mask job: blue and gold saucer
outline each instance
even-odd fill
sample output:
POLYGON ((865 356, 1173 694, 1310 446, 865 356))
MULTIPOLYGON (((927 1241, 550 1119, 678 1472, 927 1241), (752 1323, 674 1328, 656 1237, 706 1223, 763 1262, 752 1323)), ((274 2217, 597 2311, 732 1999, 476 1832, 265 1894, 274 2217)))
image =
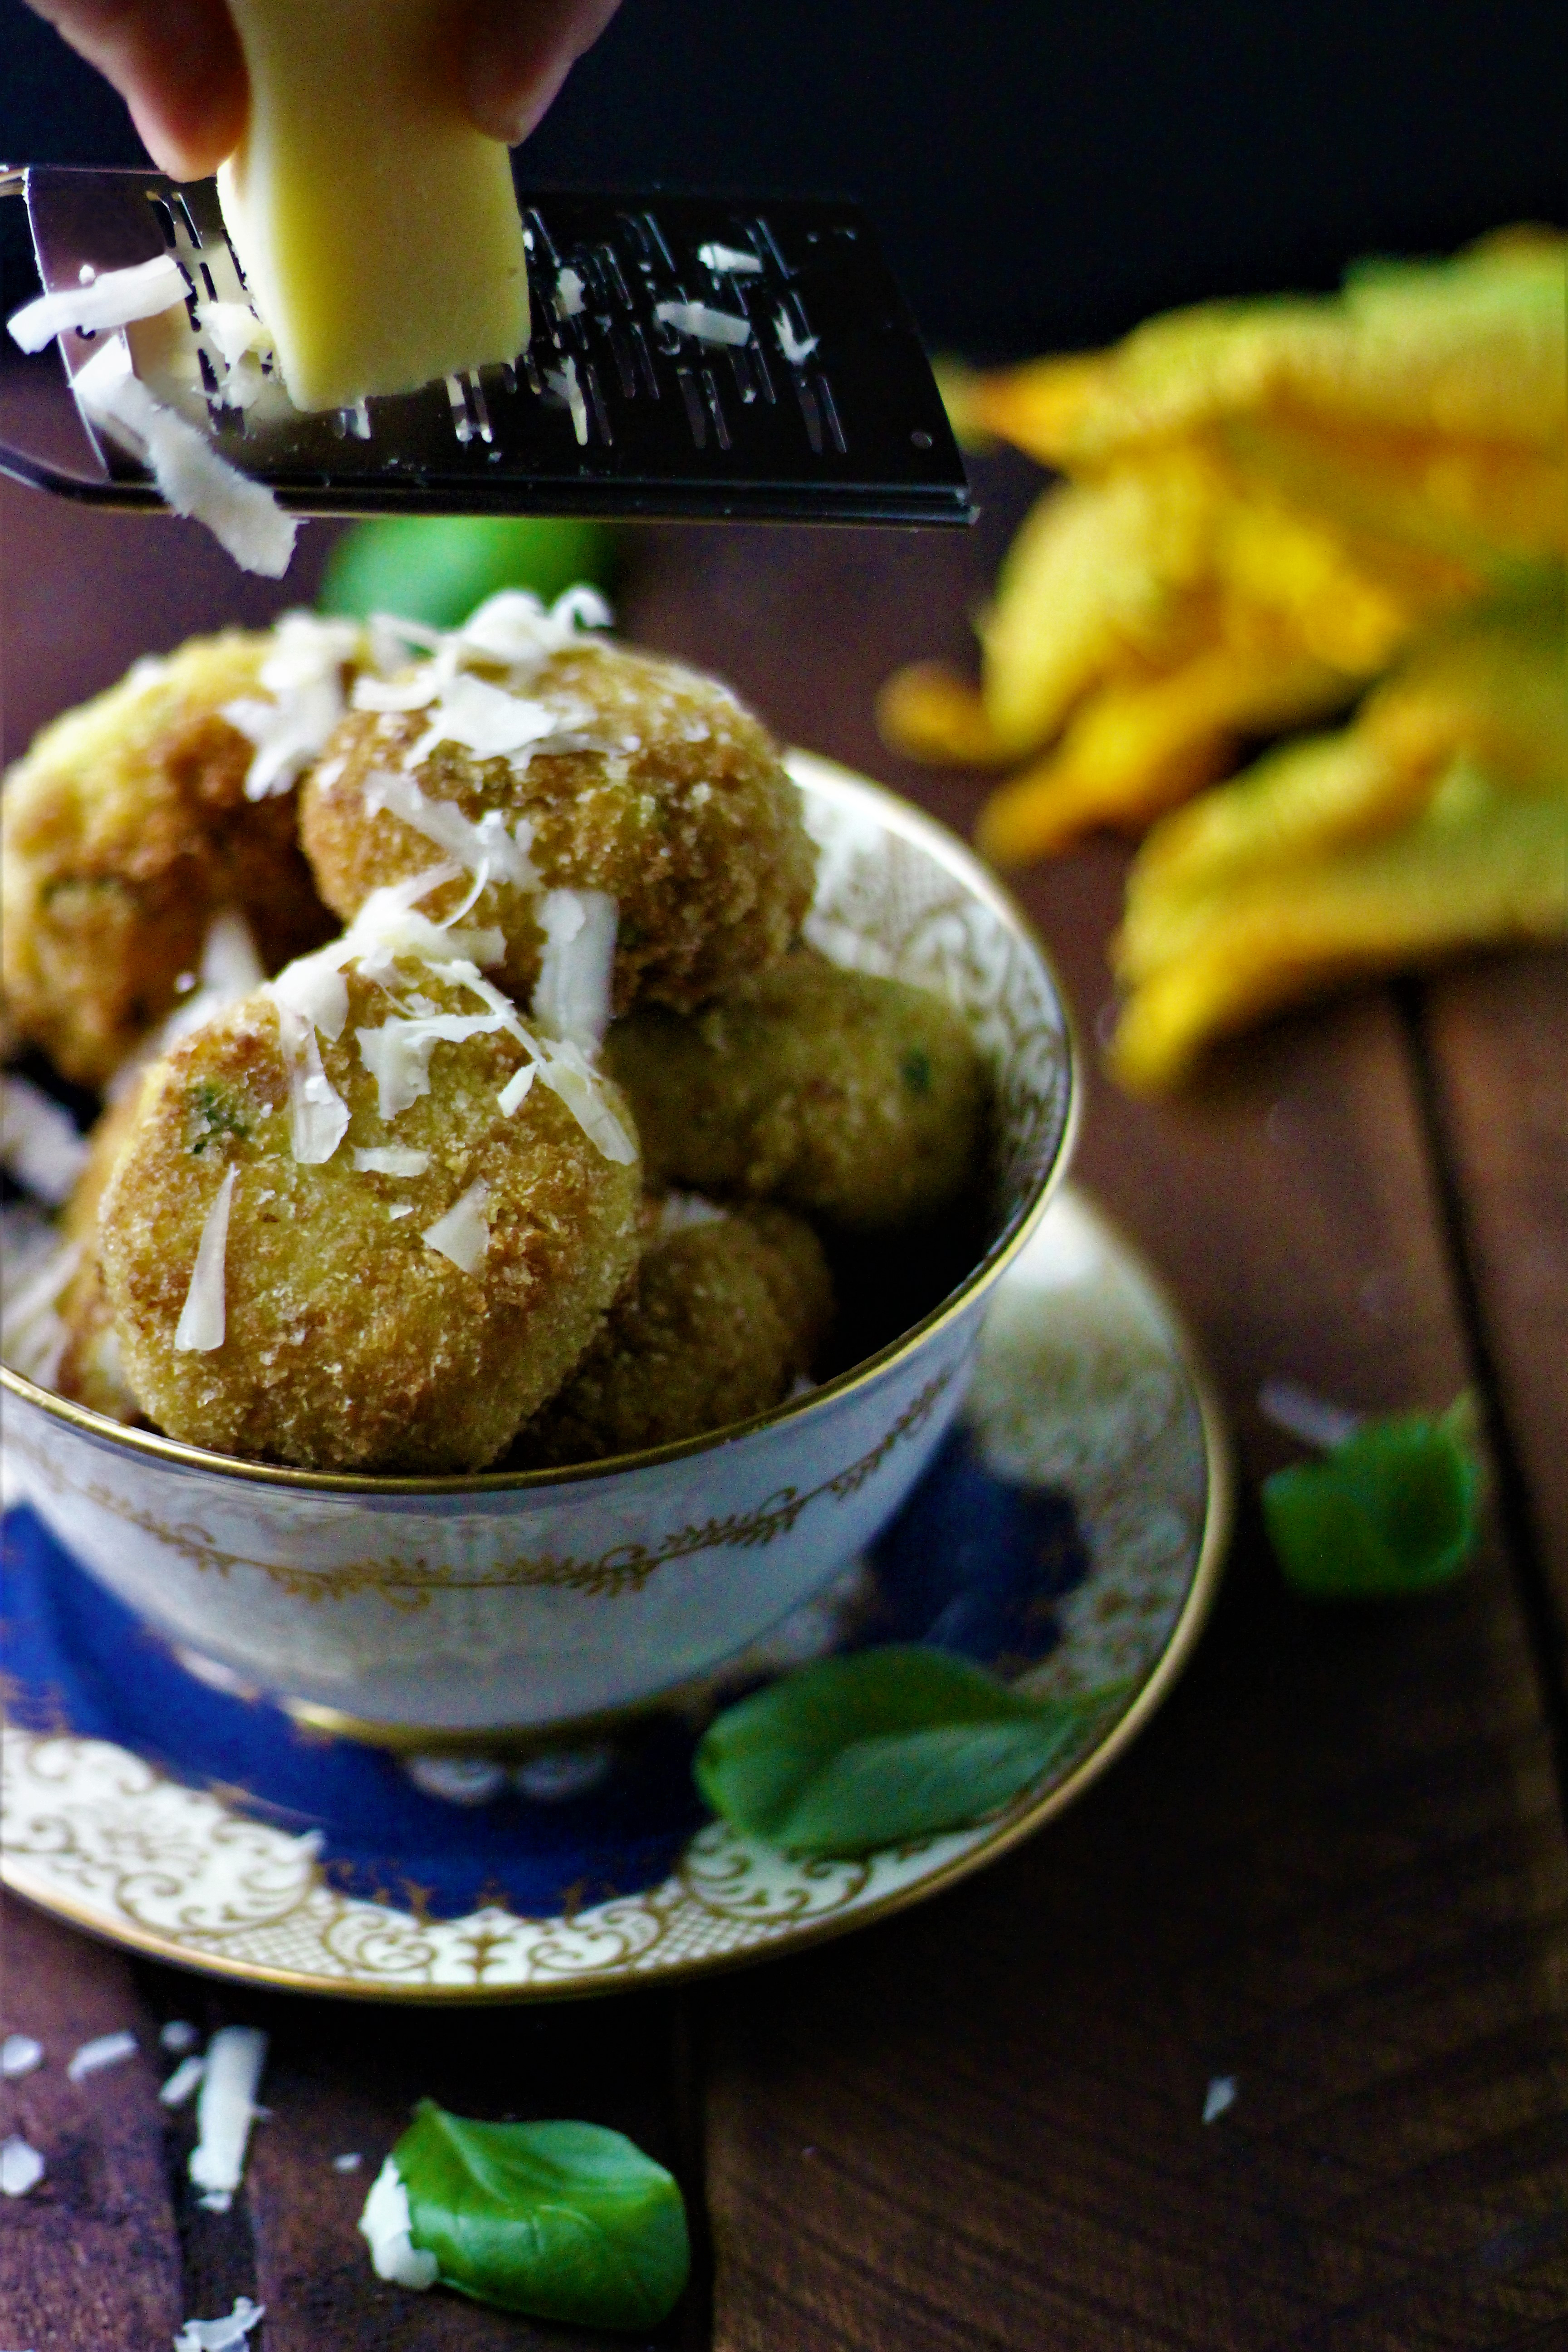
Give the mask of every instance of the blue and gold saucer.
POLYGON ((1172 1307, 1137 1257, 1070 1187, 997 1287, 961 1423, 873 1552, 710 1684, 582 1744, 521 1756, 447 1753, 397 1757, 310 1727, 170 1650, 78 1566, 25 1507, 5 1520, 3 1877, 15 1891, 55 1914, 119 1942, 202 1970, 303 1990, 420 2000, 514 2000, 604 1991, 756 1958, 863 1924, 988 1862, 1066 1805, 1136 1736, 1190 1654, 1217 1581, 1229 1515, 1225 1441, 1203 1376, 1172 1307), (1037 1786, 985 1822, 847 1862, 797 1862, 705 1819, 689 1769, 694 1744, 712 1709, 743 1688, 826 1650, 914 1640, 952 1650, 1038 1692, 1104 1695, 1071 1748, 1037 1786))

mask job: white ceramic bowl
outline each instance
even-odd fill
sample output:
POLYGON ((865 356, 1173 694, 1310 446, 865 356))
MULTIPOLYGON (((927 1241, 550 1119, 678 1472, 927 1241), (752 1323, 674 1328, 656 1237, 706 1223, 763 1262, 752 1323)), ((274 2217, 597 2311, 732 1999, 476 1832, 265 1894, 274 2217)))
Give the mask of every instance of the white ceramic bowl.
POLYGON ((959 843, 909 805, 830 763, 799 753, 790 761, 821 856, 809 937, 837 961, 933 987, 965 1013, 994 1069, 999 1104, 985 1248, 964 1281, 925 1318, 879 1352, 808 1395, 715 1436, 567 1471, 416 1479, 321 1475, 253 1465, 116 1425, 5 1371, 5 1445, 29 1501, 87 1569, 215 1677, 237 1677, 324 1723, 395 1746, 563 1727, 642 1704, 721 1664, 807 1599, 877 1534, 924 1469, 959 1406, 989 1290, 1035 1224, 1067 1160, 1076 1099, 1068 1017, 1049 968, 1007 898, 959 843))

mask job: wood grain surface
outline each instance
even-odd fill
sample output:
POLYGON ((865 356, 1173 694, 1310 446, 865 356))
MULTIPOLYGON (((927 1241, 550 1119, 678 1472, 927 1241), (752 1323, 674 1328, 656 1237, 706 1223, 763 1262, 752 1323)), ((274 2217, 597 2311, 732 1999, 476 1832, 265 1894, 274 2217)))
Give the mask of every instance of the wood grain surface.
MULTIPOLYGON (((49 2043, 50 2065, 4 2093, 6 2116, 50 2155, 48 2180, 0 2217, 0 2340, 13 2352, 147 2352, 247 2291, 268 2305, 255 2352, 416 2352, 591 2340, 376 2284, 353 2227, 366 2183, 420 2092, 482 2115, 576 2112, 627 2128, 681 2175, 700 2229, 700 2281, 659 2343, 755 2352, 1425 2352, 1568 2344, 1568 1857, 1552 1731, 1563 1719, 1568 1345, 1568 995, 1561 957, 1481 963, 1415 990, 1363 992, 1248 1040, 1182 1106, 1134 1105, 1091 1074, 1079 1173, 1161 1269, 1210 1354, 1238 1436, 1245 1499, 1228 1585, 1193 1668, 1142 1741, 1069 1814, 987 1874, 855 1938, 679 1995, 462 2016, 258 2000, 116 1956, 12 1903, 5 1913, 5 2020, 49 2043), (1284 1591, 1260 1542, 1255 1484, 1292 1450, 1256 1409, 1271 1375, 1359 1407, 1443 1402, 1476 1383, 1498 1436, 1499 1501, 1485 1558, 1462 1586, 1417 1606, 1313 1611, 1284 1591), (168 2015, 264 2021, 272 2049, 245 2189, 229 2217, 194 2210, 182 2181, 191 2126, 157 2106, 153 2043, 168 2015), (79 2038, 129 2023, 143 2056, 77 2089, 59 2063, 79 2038), (1235 2104, 1205 2126, 1206 2086, 1234 2077, 1235 2104)), ((786 735, 893 782, 967 831, 981 787, 901 766, 875 740, 871 695, 898 660, 964 650, 965 625, 1032 478, 1006 463, 982 471, 983 522, 970 534, 649 530, 637 535, 624 602, 629 631, 727 674, 786 735)), ((0 487, 0 625, 8 755, 53 709, 114 677, 134 654, 270 604, 184 527, 79 515, 0 487)), ((1078 1009, 1092 1063, 1126 853, 1100 844, 1019 883, 1078 1009)), ((305 595, 327 533, 306 538, 305 595)))
POLYGON ((1451 1173, 1457 1245, 1466 1257, 1488 1367, 1513 1446, 1524 1521, 1520 1537, 1535 1547, 1559 1612, 1568 1613, 1568 958, 1559 951, 1489 959, 1434 981, 1424 992, 1420 1034, 1433 1068, 1438 1162, 1451 1173))

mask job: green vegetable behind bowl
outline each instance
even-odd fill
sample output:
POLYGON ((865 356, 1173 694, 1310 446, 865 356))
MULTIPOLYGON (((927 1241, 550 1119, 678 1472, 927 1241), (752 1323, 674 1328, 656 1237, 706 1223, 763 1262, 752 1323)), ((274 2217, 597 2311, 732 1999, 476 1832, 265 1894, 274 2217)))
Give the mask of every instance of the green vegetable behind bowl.
POLYGON ((355 524, 336 544, 328 563, 319 601, 321 611, 361 619, 378 610, 441 628, 456 626, 489 595, 508 587, 530 588, 547 604, 570 587, 584 583, 606 590, 614 582, 618 544, 613 527, 586 518, 468 517, 385 517, 355 524))

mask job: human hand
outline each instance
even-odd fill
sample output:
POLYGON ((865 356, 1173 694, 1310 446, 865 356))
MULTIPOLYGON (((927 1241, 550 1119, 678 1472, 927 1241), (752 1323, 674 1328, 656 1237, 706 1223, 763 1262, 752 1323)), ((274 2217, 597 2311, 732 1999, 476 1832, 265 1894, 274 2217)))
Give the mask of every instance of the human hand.
MULTIPOLYGON (((121 91, 153 160, 177 179, 209 174, 234 150, 244 130, 247 98, 244 58, 225 0, 29 0, 29 4, 121 91)), ((447 46, 454 80, 470 121, 486 134, 512 144, 527 136, 545 112, 576 58, 595 40, 615 13, 619 0, 448 0, 447 46)))

